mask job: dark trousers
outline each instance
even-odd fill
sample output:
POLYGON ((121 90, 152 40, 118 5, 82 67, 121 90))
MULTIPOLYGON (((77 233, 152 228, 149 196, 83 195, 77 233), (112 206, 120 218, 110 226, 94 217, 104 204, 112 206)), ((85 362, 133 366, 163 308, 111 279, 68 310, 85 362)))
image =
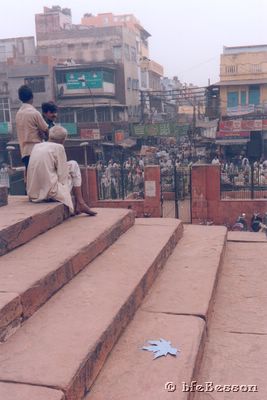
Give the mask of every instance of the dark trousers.
MULTIPOLYGON (((25 172, 25 178, 23 179, 26 179, 27 173, 27 171, 29 163, 30 156, 26 156, 22 158, 22 161, 26 169, 25 172)), ((27 192, 25 188, 25 195, 27 195, 27 192)))
POLYGON ((23 165, 24 163, 26 170, 26 174, 27 172, 29 162, 30 156, 24 156, 22 159, 23 165))

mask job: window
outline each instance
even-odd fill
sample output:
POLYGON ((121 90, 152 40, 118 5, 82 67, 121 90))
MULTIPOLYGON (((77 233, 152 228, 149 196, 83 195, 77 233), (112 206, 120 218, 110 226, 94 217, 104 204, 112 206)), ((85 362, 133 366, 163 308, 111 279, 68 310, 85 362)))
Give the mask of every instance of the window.
POLYGON ((246 91, 241 91, 241 105, 243 106, 247 104, 246 98, 247 94, 246 91))
POLYGON ((125 120, 124 119, 124 111, 120 109, 113 109, 113 120, 116 122, 125 120))
POLYGON ((238 72, 238 66, 236 65, 229 65, 231 66, 226 66, 226 74, 234 74, 238 72))
POLYGON ((130 52, 129 45, 125 44, 124 47, 124 53, 126 60, 130 61, 130 52))
POLYGON ((69 51, 73 51, 75 49, 75 45, 73 44, 68 44, 68 49, 69 51))
POLYGON ((43 77, 25 77, 24 80, 24 84, 30 87, 34 93, 38 93, 45 92, 45 78, 43 77))
POLYGON ((89 46, 88 43, 82 43, 82 47, 84 50, 88 49, 89 46))
POLYGON ((249 87, 249 104, 259 105, 260 103, 260 87, 255 85, 253 85, 249 87))
POLYGON ((143 88, 147 88, 147 71, 143 70, 141 70, 141 84, 143 88))
POLYGON ((121 61, 122 55, 122 47, 120 46, 114 46, 113 49, 113 56, 115 61, 121 61))
POLYGON ((237 107, 238 105, 238 92, 228 92, 227 95, 227 107, 237 107))
POLYGON ((112 71, 103 71, 103 81, 106 82, 115 84, 114 83, 114 72, 112 71))
POLYGON ((77 111, 77 122, 94 122, 95 120, 94 109, 82 109, 77 111))
POLYGON ((111 121, 111 117, 110 108, 98 108, 97 111, 97 116, 98 122, 107 122, 111 121))
POLYGON ((71 109, 61 109, 59 113, 59 122, 64 123, 74 123, 75 121, 74 115, 74 111, 71 109))
POLYGON ((66 77, 66 72, 64 71, 56 71, 56 78, 57 84, 63 84, 67 82, 66 77))
POLYGON ((131 88, 131 82, 132 82, 131 78, 127 78, 127 89, 130 90, 131 88))
POLYGON ((262 72, 261 69, 261 64, 251 64, 250 67, 250 72, 254 73, 258 73, 262 72))
POLYGON ((135 47, 131 47, 131 61, 136 62, 137 62, 137 54, 136 49, 135 47))
POLYGON ((132 89, 135 90, 139 90, 139 80, 135 79, 133 79, 132 82, 132 89))
POLYGON ((10 110, 9 99, 7 98, 0 98, 0 122, 10 122, 10 110))

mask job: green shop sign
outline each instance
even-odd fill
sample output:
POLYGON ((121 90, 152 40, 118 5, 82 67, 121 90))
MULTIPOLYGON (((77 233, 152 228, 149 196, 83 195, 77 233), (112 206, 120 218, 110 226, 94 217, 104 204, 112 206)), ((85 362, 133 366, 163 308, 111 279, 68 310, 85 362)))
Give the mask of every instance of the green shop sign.
POLYGON ((68 133, 69 136, 73 136, 77 135, 77 124, 75 123, 60 123, 62 124, 58 124, 60 125, 66 129, 68 133))
POLYGON ((134 128, 134 135, 138 137, 151 136, 178 136, 186 134, 189 126, 188 125, 182 126, 178 126, 177 124, 173 123, 161 123, 159 124, 155 124, 135 125, 134 128))
POLYGON ((95 71, 97 72, 91 71, 81 71, 79 72, 75 71, 77 72, 68 73, 66 74, 67 88, 68 90, 87 89, 102 88, 103 86, 103 72, 101 71, 95 71))

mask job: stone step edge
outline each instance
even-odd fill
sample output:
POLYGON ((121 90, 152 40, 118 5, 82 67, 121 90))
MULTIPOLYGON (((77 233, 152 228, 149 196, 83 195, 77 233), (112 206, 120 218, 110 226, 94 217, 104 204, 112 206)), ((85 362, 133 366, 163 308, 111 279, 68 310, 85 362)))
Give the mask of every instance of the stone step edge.
POLYGON ((111 323, 99 338, 94 347, 84 359, 84 363, 79 370, 70 383, 66 391, 66 400, 81 400, 93 384, 96 378, 100 372, 108 356, 121 335, 136 313, 146 295, 174 249, 182 236, 183 232, 183 226, 181 222, 175 229, 171 236, 154 261, 149 267, 137 286, 133 290, 132 294, 126 299, 124 304, 113 318, 111 323))
MULTIPOLYGON (((194 367, 192 374, 192 378, 191 381, 198 381, 199 372, 201 369, 202 362, 205 351, 206 344, 209 337, 209 329, 211 317, 216 299, 216 294, 218 283, 222 269, 225 257, 227 245, 227 233, 226 231, 223 247, 220 256, 219 264, 217 270, 216 277, 214 283, 213 289, 209 303, 208 314, 207 312, 207 317, 203 316, 199 316, 204 319, 205 325, 202 338, 200 344, 194 367)), ((195 393, 190 391, 187 400, 195 400, 195 393)))
POLYGON ((69 217, 69 212, 66 206, 60 203, 50 209, 42 212, 41 211, 36 214, 29 216, 22 220, 0 231, 0 256, 1 256, 22 245, 28 242, 32 239, 54 227, 60 224, 69 217))
POLYGON ((124 233, 134 225, 135 218, 133 212, 130 211, 122 217, 113 225, 107 229, 96 239, 78 251, 75 255, 68 259, 54 271, 45 276, 24 292, 18 295, 12 300, 6 304, 2 310, 0 310, 0 314, 11 310, 13 317, 6 325, 0 328, 0 343, 7 341, 9 337, 15 333, 25 321, 29 318, 60 289, 69 282, 93 260, 110 246, 124 233), (30 308, 26 306, 30 303, 30 308))
POLYGON ((203 316, 207 324, 207 330, 208 332, 209 323, 211 315, 213 311, 214 303, 216 299, 216 293, 218 284, 220 277, 221 272, 225 257, 227 244, 227 231, 225 234, 224 241, 219 261, 215 279, 214 282, 213 288, 210 299, 208 307, 207 317, 203 316))

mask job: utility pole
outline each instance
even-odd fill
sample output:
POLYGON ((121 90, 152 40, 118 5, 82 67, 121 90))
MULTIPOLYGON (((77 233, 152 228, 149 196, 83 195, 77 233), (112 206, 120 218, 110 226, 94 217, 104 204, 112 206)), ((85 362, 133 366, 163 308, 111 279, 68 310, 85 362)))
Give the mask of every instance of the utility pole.
POLYGON ((195 148, 196 132, 196 97, 194 97, 193 106, 193 113, 192 130, 192 135, 193 147, 193 151, 195 155, 195 148))
POLYGON ((140 92, 141 100, 140 98, 141 108, 141 123, 144 123, 144 112, 145 104, 144 91, 141 90, 140 92))

